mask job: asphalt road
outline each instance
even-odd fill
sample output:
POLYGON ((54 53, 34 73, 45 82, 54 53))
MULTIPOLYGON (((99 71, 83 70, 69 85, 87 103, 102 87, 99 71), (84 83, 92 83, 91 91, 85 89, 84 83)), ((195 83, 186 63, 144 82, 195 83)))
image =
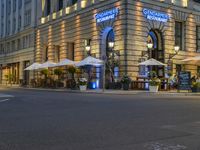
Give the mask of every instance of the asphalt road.
POLYGON ((0 150, 186 150, 200 150, 200 97, 171 97, 139 95, 113 95, 91 94, 84 94, 25 90, 14 89, 16 90, 1 90, 0 93, 10 94, 16 96, 6 101, 1 101, 6 98, 0 98, 0 150))

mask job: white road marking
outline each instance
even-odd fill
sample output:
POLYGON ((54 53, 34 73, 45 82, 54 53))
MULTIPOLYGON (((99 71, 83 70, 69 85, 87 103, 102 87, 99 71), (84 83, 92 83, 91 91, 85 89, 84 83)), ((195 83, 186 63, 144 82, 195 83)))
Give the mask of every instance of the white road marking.
POLYGON ((183 150, 187 149, 187 147, 182 145, 177 144, 179 145, 170 145, 166 144, 165 146, 165 144, 157 143, 153 143, 145 145, 146 148, 148 148, 148 150, 183 150))
POLYGON ((9 99, 3 99, 5 100, 0 100, 0 103, 3 102, 11 100, 9 99))

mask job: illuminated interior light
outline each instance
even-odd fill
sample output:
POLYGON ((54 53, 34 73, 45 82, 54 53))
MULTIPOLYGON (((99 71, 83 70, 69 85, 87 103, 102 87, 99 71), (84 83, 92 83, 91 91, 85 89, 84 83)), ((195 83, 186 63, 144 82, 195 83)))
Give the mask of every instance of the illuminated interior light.
POLYGON ((67 7, 65 10, 66 14, 69 14, 70 12, 70 7, 67 7))

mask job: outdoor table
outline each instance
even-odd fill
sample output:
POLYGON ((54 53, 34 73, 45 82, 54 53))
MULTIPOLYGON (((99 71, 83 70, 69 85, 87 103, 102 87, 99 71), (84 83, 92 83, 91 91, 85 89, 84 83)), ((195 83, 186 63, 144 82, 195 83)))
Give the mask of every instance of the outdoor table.
MULTIPOLYGON (((139 90, 148 90, 149 86, 148 88, 149 82, 149 78, 147 77, 137 77, 135 82, 134 80, 131 84, 132 89, 139 90)), ((163 91, 169 90, 168 79, 169 78, 161 78, 160 81, 161 79, 161 84, 159 88, 162 92, 163 91)))

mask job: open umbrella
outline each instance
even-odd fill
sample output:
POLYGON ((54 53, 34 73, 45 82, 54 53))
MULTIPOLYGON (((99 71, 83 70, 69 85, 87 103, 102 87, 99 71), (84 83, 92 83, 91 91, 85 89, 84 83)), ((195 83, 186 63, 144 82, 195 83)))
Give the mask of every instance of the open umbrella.
POLYGON ((42 65, 38 63, 33 63, 33 64, 23 70, 30 70, 28 71, 32 70, 36 70, 40 68, 39 67, 42 65))
POLYGON ((71 60, 67 59, 65 59, 56 64, 56 66, 59 66, 57 67, 62 66, 71 66, 75 65, 75 62, 71 60))
POLYGON ((81 61, 75 64, 77 67, 86 66, 90 65, 93 66, 99 66, 104 65, 104 64, 103 60, 97 59, 93 57, 89 56, 88 57, 81 61))
POLYGON ((167 66, 165 64, 152 58, 150 59, 145 61, 141 63, 138 64, 140 65, 143 66, 141 65, 146 66, 167 66))
POLYGON ((46 62, 40 65, 41 66, 37 69, 41 69, 55 67, 56 65, 57 64, 49 61, 46 62))

